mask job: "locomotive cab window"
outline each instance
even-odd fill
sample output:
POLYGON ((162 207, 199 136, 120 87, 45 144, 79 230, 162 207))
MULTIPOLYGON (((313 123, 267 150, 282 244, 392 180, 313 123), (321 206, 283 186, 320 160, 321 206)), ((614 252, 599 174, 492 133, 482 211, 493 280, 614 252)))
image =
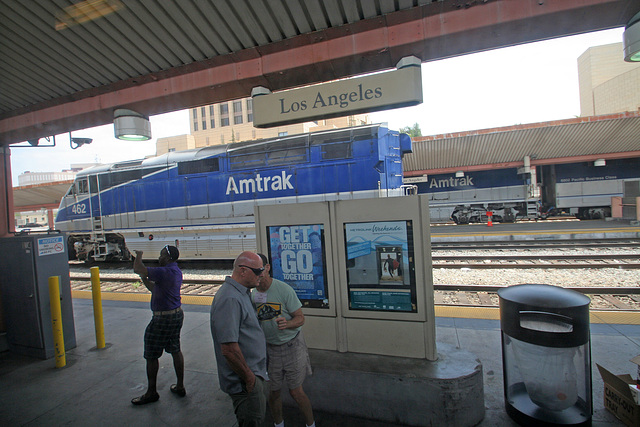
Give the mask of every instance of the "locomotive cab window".
POLYGON ((77 182, 77 190, 78 194, 84 194, 88 193, 88 183, 86 179, 82 179, 77 182))
POLYGON ((98 179, 97 175, 91 175, 93 176, 89 176, 89 192, 92 194, 97 194, 98 192, 98 179))
POLYGON ((75 182, 70 188, 66 196, 70 196, 80 194, 84 194, 88 193, 88 189, 87 180, 86 178, 84 179, 80 179, 75 182))

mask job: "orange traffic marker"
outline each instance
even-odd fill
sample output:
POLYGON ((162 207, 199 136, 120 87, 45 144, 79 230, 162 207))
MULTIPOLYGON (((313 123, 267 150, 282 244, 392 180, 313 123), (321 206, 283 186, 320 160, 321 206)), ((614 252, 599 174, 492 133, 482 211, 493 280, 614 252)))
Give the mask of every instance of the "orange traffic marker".
POLYGON ((494 226, 493 225, 492 220, 492 214, 494 214, 490 211, 486 211, 488 212, 486 213, 488 218, 487 226, 490 227, 494 226))

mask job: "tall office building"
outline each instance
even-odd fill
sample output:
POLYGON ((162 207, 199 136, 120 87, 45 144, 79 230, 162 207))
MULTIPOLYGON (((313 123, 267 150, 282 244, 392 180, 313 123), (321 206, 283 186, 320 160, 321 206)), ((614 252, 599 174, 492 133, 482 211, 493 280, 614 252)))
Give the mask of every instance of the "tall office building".
POLYGON ((579 79, 581 116, 601 115, 640 110, 640 64, 625 62, 623 58, 623 48, 622 43, 615 43, 606 45, 591 47, 578 58, 578 71, 579 79))
POLYGON ((363 114, 289 125, 263 129, 253 127, 253 110, 251 97, 216 104, 192 108, 189 113, 191 134, 159 138, 156 145, 156 154, 160 155, 172 151, 180 151, 214 145, 228 144, 234 142, 244 141, 290 135, 309 132, 357 126, 370 123, 368 115, 363 114))

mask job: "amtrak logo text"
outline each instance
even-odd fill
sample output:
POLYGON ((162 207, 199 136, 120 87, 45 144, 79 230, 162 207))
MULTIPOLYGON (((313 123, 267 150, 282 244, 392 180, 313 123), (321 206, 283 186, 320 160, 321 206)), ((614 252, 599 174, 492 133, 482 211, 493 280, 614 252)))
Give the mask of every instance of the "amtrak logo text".
POLYGON ((270 191, 281 191, 290 189, 294 189, 290 181, 292 177, 292 174, 288 174, 282 170, 281 175, 264 177, 262 177, 258 172, 254 178, 246 179, 240 179, 237 183, 233 176, 229 178, 226 191, 226 196, 231 193, 240 194, 270 191))
POLYGON ((429 188, 443 188, 465 186, 473 186, 473 178, 469 176, 466 176, 461 178, 449 177, 451 178, 440 179, 432 178, 429 185, 429 188))

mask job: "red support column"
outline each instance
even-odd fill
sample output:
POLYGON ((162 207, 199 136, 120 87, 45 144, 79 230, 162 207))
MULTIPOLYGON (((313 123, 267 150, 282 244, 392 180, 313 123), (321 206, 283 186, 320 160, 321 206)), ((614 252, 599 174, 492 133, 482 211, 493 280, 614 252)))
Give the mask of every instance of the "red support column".
POLYGON ((6 147, 0 147, 0 237, 6 237, 15 231, 14 211, 13 194, 11 172, 10 149, 7 145, 6 147))
POLYGON ((54 219, 53 208, 47 208, 47 213, 48 223, 49 229, 54 229, 55 227, 54 219))
MULTIPOLYGON (((7 237, 15 230, 14 219, 14 214, 13 195, 11 173, 10 149, 7 145, 6 147, 0 147, 0 238, 7 237)), ((0 291, 0 332, 6 332, 6 323, 4 319, 4 313, 2 303, 2 295, 0 291)))
POLYGON ((622 197, 616 196, 612 197, 611 198, 611 214, 612 218, 623 218, 623 206, 622 197))

